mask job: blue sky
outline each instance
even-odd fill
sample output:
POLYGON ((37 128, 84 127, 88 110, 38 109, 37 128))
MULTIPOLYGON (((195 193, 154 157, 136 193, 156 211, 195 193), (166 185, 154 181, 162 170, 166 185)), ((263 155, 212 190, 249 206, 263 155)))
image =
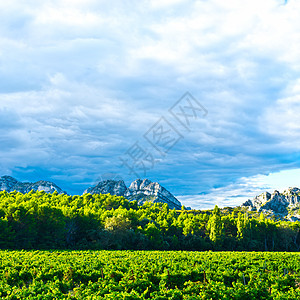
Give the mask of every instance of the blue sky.
POLYGON ((159 182, 188 206, 202 208, 240 204, 243 200, 251 198, 265 190, 284 189, 290 186, 300 186, 300 120, 300 59, 300 1, 267 0, 263 1, 217 0, 185 1, 178 0, 118 1, 71 0, 53 1, 12 1, 0 3, 0 175, 11 175, 22 181, 52 180, 71 194, 81 194, 84 189, 110 173, 119 174, 127 184, 139 177, 159 182), (187 91, 207 112, 206 116, 198 109, 196 117, 190 108, 189 127, 184 127, 169 111, 179 100, 187 91), (171 138, 167 154, 157 151, 145 136, 153 137, 153 129, 163 128, 163 124, 169 124, 174 138, 181 137, 173 146, 171 138), (134 145, 140 147, 135 149, 136 168, 138 155, 144 154, 142 163, 148 162, 147 168, 134 173, 119 159, 133 155, 134 145))

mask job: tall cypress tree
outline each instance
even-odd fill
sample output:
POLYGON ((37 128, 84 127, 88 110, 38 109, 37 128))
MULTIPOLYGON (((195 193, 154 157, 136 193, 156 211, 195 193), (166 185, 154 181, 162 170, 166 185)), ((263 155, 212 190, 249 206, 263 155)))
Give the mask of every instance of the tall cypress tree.
POLYGON ((209 236, 211 241, 215 243, 217 241, 221 238, 222 230, 221 212, 217 205, 216 205, 213 211, 212 215, 209 220, 208 224, 208 228, 210 233, 209 236))
POLYGON ((242 215, 239 211, 238 215, 237 224, 237 237, 238 239, 242 239, 243 238, 244 222, 242 219, 242 215))

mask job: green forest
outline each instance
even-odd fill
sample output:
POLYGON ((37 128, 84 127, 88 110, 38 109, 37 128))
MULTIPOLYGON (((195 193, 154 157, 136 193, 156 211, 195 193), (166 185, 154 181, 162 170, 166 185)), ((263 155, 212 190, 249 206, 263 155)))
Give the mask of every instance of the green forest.
POLYGON ((262 214, 247 211, 239 207, 218 209, 217 205, 213 210, 202 211, 198 210, 186 210, 183 206, 181 210, 169 209, 167 204, 146 202, 143 206, 139 206, 136 201, 129 201, 122 197, 109 195, 87 194, 79 196, 60 195, 56 192, 49 194, 43 191, 24 194, 16 192, 8 193, 3 190, 0 194, 0 249, 31 249, 118 250, 185 250, 200 251, 204 250, 249 251, 296 251, 300 250, 299 222, 288 222, 268 218, 262 214))

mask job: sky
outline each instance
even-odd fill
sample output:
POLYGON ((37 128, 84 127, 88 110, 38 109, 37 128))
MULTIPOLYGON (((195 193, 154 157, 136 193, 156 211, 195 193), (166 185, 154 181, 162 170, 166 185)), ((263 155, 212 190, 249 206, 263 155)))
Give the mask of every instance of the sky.
POLYGON ((200 209, 222 206, 237 205, 265 191, 281 190, 294 186, 300 186, 300 2, 295 0, 227 0, 159 0, 103 1, 99 0, 17 1, 0 1, 0 175, 10 175, 21 181, 51 180, 70 194, 79 194, 102 179, 122 178, 128 186, 136 178, 147 178, 164 186, 185 205, 200 209))

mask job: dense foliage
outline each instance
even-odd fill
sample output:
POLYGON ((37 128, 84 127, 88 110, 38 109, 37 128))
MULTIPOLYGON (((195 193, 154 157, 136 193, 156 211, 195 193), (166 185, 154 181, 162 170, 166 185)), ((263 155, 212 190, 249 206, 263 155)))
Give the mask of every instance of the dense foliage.
POLYGON ((191 250, 232 250, 273 251, 298 251, 300 247, 299 222, 283 222, 265 218, 262 214, 260 216, 243 211, 239 208, 221 210, 217 207, 212 211, 206 211, 170 210, 167 204, 155 203, 146 203, 139 207, 135 201, 130 202, 122 197, 108 195, 96 195, 86 194, 82 196, 73 196, 53 194, 48 194, 44 192, 31 192, 27 194, 23 194, 16 192, 8 193, 4 191, 0 193, 0 248, 5 249, 134 249, 191 250))
POLYGON ((300 299, 300 254, 292 253, 260 252, 228 252, 134 251, 11 251, 0 251, 0 299, 115 299, 137 299, 170 300, 190 299, 283 299, 288 300, 300 299))

